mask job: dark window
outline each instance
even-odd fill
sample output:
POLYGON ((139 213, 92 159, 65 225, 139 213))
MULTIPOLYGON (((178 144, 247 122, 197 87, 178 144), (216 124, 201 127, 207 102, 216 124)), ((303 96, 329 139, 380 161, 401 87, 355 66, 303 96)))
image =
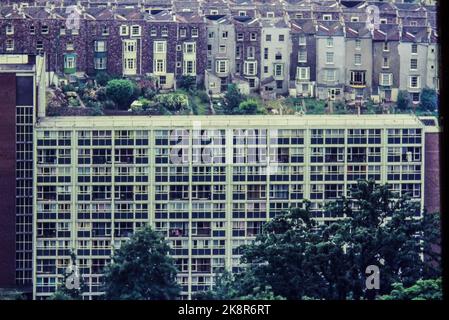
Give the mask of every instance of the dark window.
POLYGON ((32 106, 34 105, 33 100, 33 92, 34 94, 33 85, 33 77, 27 76, 20 76, 16 77, 16 104, 19 106, 32 106))

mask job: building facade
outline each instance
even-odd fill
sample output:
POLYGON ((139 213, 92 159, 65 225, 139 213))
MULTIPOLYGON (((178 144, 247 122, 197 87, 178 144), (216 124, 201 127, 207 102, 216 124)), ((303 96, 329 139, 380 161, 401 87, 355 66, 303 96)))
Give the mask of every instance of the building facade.
POLYGON ((186 116, 164 117, 87 117, 41 118, 36 125, 35 141, 34 238, 34 296, 39 300, 51 295, 70 259, 70 250, 75 249, 80 269, 89 288, 86 298, 94 298, 101 294, 102 268, 108 263, 113 252, 139 227, 149 224, 164 235, 169 242, 179 270, 178 280, 182 287, 182 296, 187 299, 195 292, 210 288, 216 273, 226 269, 237 272, 239 268, 239 252, 237 247, 254 239, 265 222, 288 209, 299 205, 303 199, 310 199, 313 217, 324 223, 340 218, 323 211, 324 203, 349 195, 350 188, 360 179, 372 179, 380 183, 388 183, 396 193, 407 193, 424 207, 428 195, 439 191, 427 188, 425 172, 427 134, 437 132, 436 123, 423 122, 411 115, 387 115, 379 116, 252 116, 241 118, 221 116, 204 117, 186 116))

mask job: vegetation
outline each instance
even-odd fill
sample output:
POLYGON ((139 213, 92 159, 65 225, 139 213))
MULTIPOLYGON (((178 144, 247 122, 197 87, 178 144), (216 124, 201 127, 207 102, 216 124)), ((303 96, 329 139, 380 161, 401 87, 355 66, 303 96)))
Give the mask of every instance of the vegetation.
POLYGON ((410 109, 412 104, 411 98, 409 93, 407 92, 409 91, 401 90, 398 92, 397 103, 397 108, 401 111, 405 111, 410 109))
POLYGON ((251 98, 245 100, 239 104, 238 108, 239 109, 235 111, 235 113, 245 115, 265 114, 266 113, 266 109, 256 100, 251 98))
POLYGON ((128 109, 130 104, 135 96, 137 90, 136 86, 132 81, 124 79, 115 79, 109 81, 106 86, 106 93, 109 98, 116 103, 119 109, 126 110, 128 109))
POLYGON ((239 112, 239 107, 241 103, 246 99, 245 95, 243 95, 235 84, 229 84, 226 93, 224 97, 224 101, 223 110, 225 114, 238 114, 239 112))
POLYGON ((156 102, 160 104, 160 107, 166 110, 171 113, 178 113, 183 110, 187 108, 189 105, 189 100, 187 95, 183 93, 179 92, 173 92, 175 93, 160 94, 156 95, 154 99, 156 102))
POLYGON ((438 262, 435 267, 423 262, 420 257, 422 246, 426 255, 432 254, 431 244, 439 243, 439 214, 425 214, 423 219, 416 219, 420 207, 406 196, 398 197, 390 191, 386 185, 378 186, 372 181, 360 181, 352 191, 350 199, 344 197, 328 205, 325 210, 328 217, 347 216, 329 225, 318 225, 311 217, 310 203, 305 201, 302 207, 294 208, 266 223, 261 232, 253 243, 242 247, 242 263, 247 266, 241 273, 232 278, 225 278, 209 293, 204 296, 215 299, 249 297, 257 292, 276 297, 283 297, 287 299, 374 299, 378 296, 389 294, 394 288, 394 283, 401 283, 406 287, 411 286, 421 279, 431 279, 439 277, 441 273, 438 262), (366 270, 371 264, 380 268, 380 289, 367 290, 365 282, 367 277, 366 270))
POLYGON ((195 91, 196 89, 196 77, 192 76, 184 75, 180 78, 179 83, 179 88, 188 91, 195 91))
POLYGON ((392 285, 393 289, 390 294, 386 295, 380 297, 380 300, 443 300, 442 279, 440 278, 437 279, 419 280, 413 285, 405 289, 402 283, 395 283, 392 285))
POLYGON ((0 288, 0 301, 3 300, 25 300, 25 297, 23 293, 18 290, 14 289, 12 289, 0 288))
POLYGON ((115 300, 159 300, 174 299, 178 296, 180 289, 176 282, 177 269, 172 258, 168 256, 169 250, 169 246, 159 234, 154 231, 149 227, 145 227, 133 234, 128 242, 122 244, 121 248, 116 251, 113 257, 113 262, 105 268, 104 283, 105 298, 115 300))
POLYGON ((436 90, 427 88, 423 88, 421 92, 420 99, 420 108, 422 111, 435 112, 437 111, 438 107, 438 96, 436 90))

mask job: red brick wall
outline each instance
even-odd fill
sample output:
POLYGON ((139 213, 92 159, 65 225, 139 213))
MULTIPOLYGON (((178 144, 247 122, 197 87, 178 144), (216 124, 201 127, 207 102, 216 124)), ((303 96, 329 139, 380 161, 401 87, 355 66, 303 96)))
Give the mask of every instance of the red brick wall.
POLYGON ((0 74, 0 178, 0 280, 0 287, 6 287, 15 285, 15 210, 16 152, 15 136, 16 110, 16 78, 15 74, 0 74))
POLYGON ((440 153, 439 143, 440 133, 426 133, 425 138, 425 185, 424 204, 428 211, 429 212, 440 212, 440 153))

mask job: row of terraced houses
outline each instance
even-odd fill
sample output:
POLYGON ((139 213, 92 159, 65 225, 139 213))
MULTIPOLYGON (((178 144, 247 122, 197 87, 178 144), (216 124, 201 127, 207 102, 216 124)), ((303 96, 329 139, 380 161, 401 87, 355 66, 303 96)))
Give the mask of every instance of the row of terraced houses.
POLYGON ((371 98, 375 101, 395 101, 399 90, 410 91, 413 101, 418 102, 421 89, 425 87, 438 89, 438 37, 436 29, 436 6, 427 4, 394 3, 390 1, 330 0, 323 1, 307 0, 230 0, 129 0, 125 1, 89 0, 58 0, 48 1, 37 0, 33 1, 10 1, 0 6, 0 53, 35 54, 46 52, 49 81, 56 84, 85 79, 101 71, 129 77, 154 76, 162 89, 176 89, 177 81, 183 76, 193 76, 213 95, 219 95, 225 91, 229 83, 235 83, 243 93, 257 92, 266 98, 272 98, 279 94, 334 99, 344 98, 349 101, 371 98), (373 6, 376 17, 374 29, 367 26, 373 6), (74 15, 79 16, 78 25, 72 22, 74 15), (77 10, 68 9, 72 5, 77 6, 77 10))

